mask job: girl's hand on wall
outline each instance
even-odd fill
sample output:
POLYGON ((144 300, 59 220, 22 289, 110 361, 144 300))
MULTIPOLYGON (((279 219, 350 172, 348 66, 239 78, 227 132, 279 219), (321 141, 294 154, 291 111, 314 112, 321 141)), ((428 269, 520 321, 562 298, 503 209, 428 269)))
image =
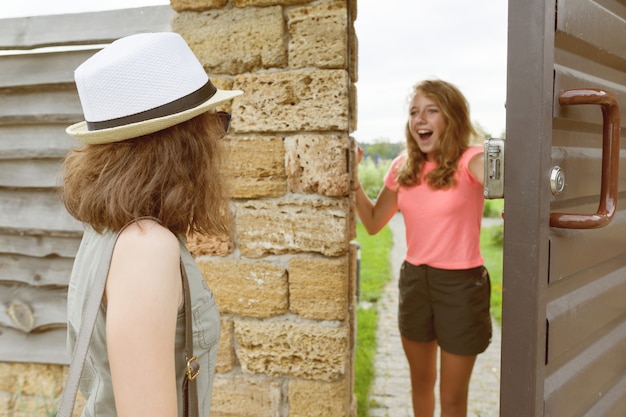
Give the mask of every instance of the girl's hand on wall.
POLYGON ((356 153, 355 151, 357 166, 362 160, 364 155, 364 151, 362 147, 355 143, 356 149, 356 153))

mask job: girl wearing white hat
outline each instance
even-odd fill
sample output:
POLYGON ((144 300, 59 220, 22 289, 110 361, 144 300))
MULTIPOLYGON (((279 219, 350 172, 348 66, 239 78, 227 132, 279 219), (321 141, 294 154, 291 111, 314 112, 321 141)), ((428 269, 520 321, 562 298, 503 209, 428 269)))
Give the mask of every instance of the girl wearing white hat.
POLYGON ((184 40, 175 33, 153 33, 135 35, 117 40, 77 67, 75 80, 86 120, 69 127, 67 133, 85 144, 69 152, 64 164, 62 198, 69 212, 86 225, 82 242, 76 257, 68 291, 68 349, 72 349, 77 339, 90 293, 95 284, 99 260, 107 256, 106 245, 114 245, 104 289, 80 381, 80 389, 87 401, 82 416, 152 416, 183 416, 197 407, 199 416, 208 416, 220 323, 213 296, 185 245, 185 235, 190 232, 215 235, 228 233, 230 224, 227 194, 220 172, 219 140, 225 135, 230 119, 229 114, 213 111, 216 106, 243 92, 216 89, 184 40), (187 357, 185 311, 188 306, 191 313, 193 358, 187 357), (187 404, 185 384, 195 385, 198 393, 187 404), (189 300, 185 302, 184 285, 188 285, 189 300))

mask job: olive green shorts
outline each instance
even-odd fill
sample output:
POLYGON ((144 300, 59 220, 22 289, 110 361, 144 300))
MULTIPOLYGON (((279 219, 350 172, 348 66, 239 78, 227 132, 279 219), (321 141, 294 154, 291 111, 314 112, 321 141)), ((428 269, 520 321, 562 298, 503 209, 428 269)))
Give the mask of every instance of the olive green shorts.
POLYGON ((401 335, 410 340, 418 342, 428 342, 436 340, 441 348, 447 352, 459 355, 475 355, 484 351, 490 343, 492 332, 490 312, 490 296, 491 288, 489 274, 483 266, 462 270, 447 270, 435 268, 425 265, 415 266, 405 261, 402 265, 399 278, 399 302, 398 321, 401 335))

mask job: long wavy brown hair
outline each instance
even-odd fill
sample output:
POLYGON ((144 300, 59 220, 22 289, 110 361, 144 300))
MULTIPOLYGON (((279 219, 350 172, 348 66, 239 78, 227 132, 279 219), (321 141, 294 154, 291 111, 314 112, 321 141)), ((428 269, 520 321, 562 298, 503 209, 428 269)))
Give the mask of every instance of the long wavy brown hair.
MULTIPOLYGON (((439 80, 426 80, 414 85, 411 100, 418 94, 422 94, 435 102, 439 107, 443 115, 446 125, 434 157, 437 166, 424 177, 427 183, 432 189, 447 189, 456 185, 454 175, 457 170, 460 157, 470 145, 472 138, 479 136, 470 119, 469 103, 457 87, 447 82, 439 80)), ((407 148, 407 157, 399 168, 397 179, 398 185, 409 186, 420 184, 421 173, 427 157, 419 148, 417 142, 412 136, 407 122, 405 129, 407 148)))
POLYGON ((66 158, 63 165, 63 184, 60 191, 62 200, 70 214, 80 221, 89 224, 99 233, 105 230, 118 231, 130 221, 139 217, 148 216, 154 217, 175 234, 195 233, 221 235, 228 233, 230 229, 230 213, 228 202, 227 184, 221 170, 222 155, 220 139, 224 136, 224 125, 214 113, 205 113, 190 120, 155 133, 119 142, 99 145, 86 145, 73 149, 66 158))

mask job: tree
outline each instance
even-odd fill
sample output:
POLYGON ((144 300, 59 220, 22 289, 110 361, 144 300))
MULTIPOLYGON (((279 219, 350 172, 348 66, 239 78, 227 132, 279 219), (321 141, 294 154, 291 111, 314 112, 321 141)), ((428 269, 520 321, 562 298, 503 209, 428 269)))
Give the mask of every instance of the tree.
POLYGON ((374 143, 368 144, 363 144, 362 147, 367 155, 375 159, 384 160, 392 160, 402 152, 405 148, 405 142, 388 142, 381 139, 377 139, 374 143))

